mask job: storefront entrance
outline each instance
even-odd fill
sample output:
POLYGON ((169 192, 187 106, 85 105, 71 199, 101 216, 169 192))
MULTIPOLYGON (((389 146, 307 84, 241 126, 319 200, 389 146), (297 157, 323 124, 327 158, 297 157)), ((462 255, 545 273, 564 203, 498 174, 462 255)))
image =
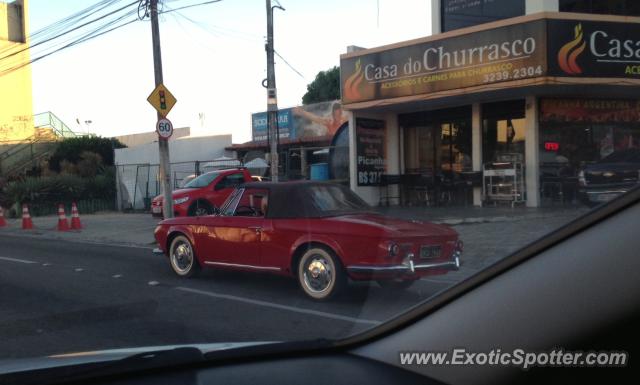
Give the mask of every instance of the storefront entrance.
POLYGON ((526 200, 525 167, 525 100, 514 100, 482 104, 482 157, 483 197, 485 204, 507 203, 513 205, 520 203, 524 204, 526 200))
POLYGON ((399 115, 399 123, 403 133, 404 151, 403 196, 404 204, 419 205, 466 205, 472 203, 472 187, 469 183, 468 175, 472 173, 471 150, 472 143, 471 126, 471 107, 462 107, 442 110, 399 115))

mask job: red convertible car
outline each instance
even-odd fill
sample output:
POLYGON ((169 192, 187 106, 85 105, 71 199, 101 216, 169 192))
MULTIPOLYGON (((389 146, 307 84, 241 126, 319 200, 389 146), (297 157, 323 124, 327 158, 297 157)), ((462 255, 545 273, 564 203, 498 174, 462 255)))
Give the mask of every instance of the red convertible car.
POLYGON ((348 278, 355 280, 375 280, 383 287, 407 288, 420 277, 445 273, 459 268, 462 245, 455 230, 445 226, 415 221, 393 219, 373 212, 369 206, 347 187, 329 183, 304 181, 281 183, 248 183, 237 187, 217 213, 209 216, 175 218, 162 221, 154 231, 159 248, 155 252, 167 255, 171 266, 180 277, 194 276, 202 267, 224 268, 268 272, 295 277, 303 291, 313 299, 322 300, 330 298, 346 286, 348 278))

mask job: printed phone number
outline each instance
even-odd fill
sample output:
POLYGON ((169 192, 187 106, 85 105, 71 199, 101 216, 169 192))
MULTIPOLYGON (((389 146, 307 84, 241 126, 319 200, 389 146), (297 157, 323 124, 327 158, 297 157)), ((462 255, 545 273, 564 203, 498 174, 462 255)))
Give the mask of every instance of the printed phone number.
POLYGON ((517 68, 516 69, 487 73, 483 75, 483 83, 490 83, 508 80, 515 80, 519 79, 526 78, 543 75, 543 71, 542 66, 532 66, 517 68))

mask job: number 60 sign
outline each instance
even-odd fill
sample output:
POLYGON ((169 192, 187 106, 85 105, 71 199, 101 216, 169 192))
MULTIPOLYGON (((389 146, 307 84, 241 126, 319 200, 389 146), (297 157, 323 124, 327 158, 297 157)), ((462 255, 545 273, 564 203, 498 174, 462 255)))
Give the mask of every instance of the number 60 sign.
POLYGON ((165 118, 161 118, 163 119, 159 119, 157 123, 156 130, 160 138, 166 140, 170 138, 172 136, 173 132, 173 127, 172 122, 165 118))

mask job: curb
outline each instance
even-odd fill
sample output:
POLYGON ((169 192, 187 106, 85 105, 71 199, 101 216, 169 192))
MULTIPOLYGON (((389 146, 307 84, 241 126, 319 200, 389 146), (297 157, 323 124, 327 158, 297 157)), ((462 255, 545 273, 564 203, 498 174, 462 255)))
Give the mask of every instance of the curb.
POLYGON ((107 246, 119 247, 136 248, 152 250, 156 247, 155 241, 146 243, 136 243, 114 242, 106 240, 78 239, 68 239, 61 237, 52 236, 52 233, 39 231, 25 232, 10 232, 0 231, 0 236, 6 236, 18 238, 24 238, 59 241, 82 244, 98 245, 107 246))

